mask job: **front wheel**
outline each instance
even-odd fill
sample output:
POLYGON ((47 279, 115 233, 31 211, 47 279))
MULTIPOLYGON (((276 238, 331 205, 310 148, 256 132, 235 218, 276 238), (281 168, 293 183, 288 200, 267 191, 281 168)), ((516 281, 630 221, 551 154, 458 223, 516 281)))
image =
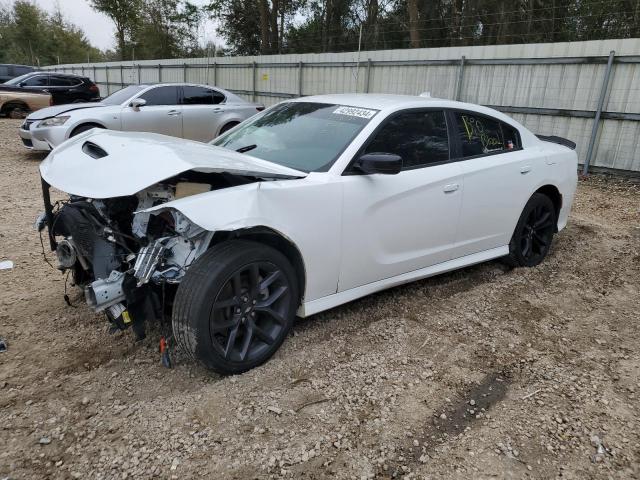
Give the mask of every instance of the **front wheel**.
POLYGON ((277 250, 259 243, 241 240, 234 240, 215 246, 207 252, 188 270, 177 291, 173 311, 173 329, 175 338, 182 349, 209 368, 221 374, 238 374, 253 368, 265 362, 277 351, 292 327, 299 299, 295 272, 288 260, 277 250))
POLYGON ((539 193, 534 193, 525 206, 516 227, 509 245, 510 253, 506 261, 513 266, 521 266, 532 267, 541 263, 549 251, 556 228, 556 211, 552 201, 546 195, 539 193))

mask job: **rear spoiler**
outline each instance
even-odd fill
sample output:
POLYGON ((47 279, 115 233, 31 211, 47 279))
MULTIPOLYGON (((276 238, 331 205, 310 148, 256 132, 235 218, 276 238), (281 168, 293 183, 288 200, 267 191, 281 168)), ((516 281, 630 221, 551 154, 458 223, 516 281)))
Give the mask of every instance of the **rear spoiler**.
POLYGON ((536 134, 537 138, 543 141, 555 143, 569 148, 575 151, 576 143, 564 138, 556 136, 549 136, 536 134))

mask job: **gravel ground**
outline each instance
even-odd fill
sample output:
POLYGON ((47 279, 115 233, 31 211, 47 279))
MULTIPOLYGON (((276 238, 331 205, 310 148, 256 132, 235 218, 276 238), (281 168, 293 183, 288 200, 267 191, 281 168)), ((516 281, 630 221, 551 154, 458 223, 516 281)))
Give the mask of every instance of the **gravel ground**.
POLYGON ((640 474, 640 422, 638 418, 640 387, 640 185, 594 176, 581 182, 568 228, 557 236, 549 258, 538 268, 510 270, 495 261, 377 294, 298 322, 292 335, 269 363, 241 376, 222 378, 176 355, 177 365, 171 370, 161 367, 157 347, 161 329, 152 329, 144 342, 135 343, 131 332, 109 335, 105 319, 90 312, 75 290, 70 291, 73 308, 63 302, 64 277, 43 261, 41 243, 31 224, 42 208, 37 167, 43 156, 23 150, 16 131, 20 122, 0 119, 0 260, 14 260, 15 269, 0 272, 0 337, 7 339, 8 351, 0 354, 0 479, 240 478, 529 478, 638 478, 640 474))

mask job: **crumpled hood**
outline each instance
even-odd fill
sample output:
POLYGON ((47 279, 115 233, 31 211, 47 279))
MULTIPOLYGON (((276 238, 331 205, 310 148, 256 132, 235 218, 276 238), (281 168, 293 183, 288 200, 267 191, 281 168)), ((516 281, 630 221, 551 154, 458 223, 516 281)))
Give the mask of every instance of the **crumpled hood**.
POLYGON ((73 103, 49 107, 38 110, 28 116, 28 120, 38 120, 53 117, 63 113, 86 108, 106 107, 107 106, 99 102, 87 102, 85 103, 73 103))
POLYGON ((94 129, 70 139, 54 149, 40 165, 41 176, 50 185, 69 194, 90 198, 100 199, 131 195, 159 182, 189 170, 214 173, 226 172, 232 174, 256 176, 263 178, 303 178, 306 173, 219 147, 153 133, 134 133, 94 129))

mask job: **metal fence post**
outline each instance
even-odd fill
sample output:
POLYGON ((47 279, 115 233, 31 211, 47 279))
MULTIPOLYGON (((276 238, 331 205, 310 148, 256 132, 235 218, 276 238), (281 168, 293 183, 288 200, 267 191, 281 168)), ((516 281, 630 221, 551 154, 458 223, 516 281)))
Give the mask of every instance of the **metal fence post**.
POLYGON ((365 93, 369 93, 370 85, 370 80, 372 64, 372 60, 368 57, 367 62, 365 77, 365 81, 364 90, 365 93))
POLYGON ((94 65, 93 65, 93 79, 94 83, 97 83, 96 66, 94 65))
POLYGON ((217 63, 218 62, 214 61, 213 66, 213 85, 216 86, 217 86, 217 63))
POLYGON ((596 140, 602 111, 608 87, 613 62, 615 55, 615 51, 612 50, 609 55, 605 73, 595 115, 588 147, 583 167, 582 174, 587 176, 589 167, 593 154, 596 140))
POLYGON ((252 72, 253 76, 252 83, 252 101, 255 102, 256 94, 256 73, 257 65, 255 61, 253 61, 252 64, 252 72))
POLYGON ((105 65, 105 72, 107 91, 107 95, 110 95, 110 91, 109 72, 109 66, 107 65, 105 65))
POLYGON ((120 78, 121 88, 124 88, 125 85, 124 80, 123 70, 123 66, 124 65, 120 64, 120 78))
POLYGON ((137 77, 138 82, 136 83, 141 84, 141 66, 142 65, 138 64, 137 69, 137 73, 138 73, 137 77))
POLYGON ((158 64, 158 83, 162 83, 162 65, 160 64, 158 64))
POLYGON ((303 93, 303 62, 299 60, 298 67, 298 97, 299 97, 303 96, 302 91, 303 93))
POLYGON ((183 83, 186 83, 187 81, 187 65, 185 62, 183 65, 183 83))
POLYGON ((459 64, 457 84, 455 98, 456 101, 460 101, 462 90, 464 69, 465 63, 465 56, 462 56, 460 60, 460 64, 459 64))

